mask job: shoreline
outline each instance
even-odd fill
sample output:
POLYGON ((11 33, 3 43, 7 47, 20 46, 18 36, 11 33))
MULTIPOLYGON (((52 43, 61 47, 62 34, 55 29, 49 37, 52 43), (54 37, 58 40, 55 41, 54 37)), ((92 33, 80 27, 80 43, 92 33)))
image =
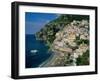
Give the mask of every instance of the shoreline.
POLYGON ((39 65, 40 69, 42 67, 52 67, 52 63, 54 62, 55 58, 57 58, 57 55, 53 53, 46 61, 39 65))

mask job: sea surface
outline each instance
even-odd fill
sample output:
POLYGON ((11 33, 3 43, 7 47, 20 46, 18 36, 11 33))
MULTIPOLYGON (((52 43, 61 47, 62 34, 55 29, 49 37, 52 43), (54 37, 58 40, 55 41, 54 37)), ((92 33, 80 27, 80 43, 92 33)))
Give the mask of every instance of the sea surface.
POLYGON ((47 50, 50 49, 46 46, 45 42, 40 40, 36 40, 36 39, 35 35, 27 34, 25 36, 25 67, 28 68, 32 68, 39 67, 39 65, 40 65, 51 57, 52 53, 47 50))

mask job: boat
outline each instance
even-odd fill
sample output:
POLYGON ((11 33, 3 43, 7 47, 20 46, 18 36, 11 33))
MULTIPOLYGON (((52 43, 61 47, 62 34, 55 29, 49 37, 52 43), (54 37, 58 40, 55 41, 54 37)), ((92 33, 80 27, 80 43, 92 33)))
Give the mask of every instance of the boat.
POLYGON ((29 52, 33 53, 37 53, 39 51, 37 50, 32 50, 29 52))

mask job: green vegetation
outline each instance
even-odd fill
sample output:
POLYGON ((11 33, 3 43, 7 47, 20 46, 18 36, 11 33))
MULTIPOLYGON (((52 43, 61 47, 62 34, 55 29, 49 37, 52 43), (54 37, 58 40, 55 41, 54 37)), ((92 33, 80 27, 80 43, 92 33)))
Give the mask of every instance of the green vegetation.
POLYGON ((78 46, 79 45, 83 43, 89 45, 89 40, 79 39, 81 40, 77 40, 76 42, 78 46))
POLYGON ((77 44, 78 45, 82 44, 83 43, 89 45, 89 40, 84 39, 80 39, 80 38, 81 37, 77 36, 75 41, 77 44))
POLYGON ((76 63, 78 65, 89 65, 89 50, 88 50, 84 53, 83 54, 83 55, 78 57, 76 60, 77 60, 76 63))

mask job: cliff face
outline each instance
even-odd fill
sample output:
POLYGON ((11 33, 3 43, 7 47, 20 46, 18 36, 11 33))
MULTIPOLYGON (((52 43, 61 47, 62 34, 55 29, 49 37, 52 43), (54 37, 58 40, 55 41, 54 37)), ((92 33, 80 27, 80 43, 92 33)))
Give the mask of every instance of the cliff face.
POLYGON ((37 31, 36 36, 38 40, 42 40, 46 42, 46 43, 50 48, 50 50, 55 53, 57 57, 53 61, 53 63, 48 66, 63 66, 80 65, 89 65, 89 16, 73 15, 61 15, 60 17, 52 21, 45 25, 45 27, 38 32, 37 31))

